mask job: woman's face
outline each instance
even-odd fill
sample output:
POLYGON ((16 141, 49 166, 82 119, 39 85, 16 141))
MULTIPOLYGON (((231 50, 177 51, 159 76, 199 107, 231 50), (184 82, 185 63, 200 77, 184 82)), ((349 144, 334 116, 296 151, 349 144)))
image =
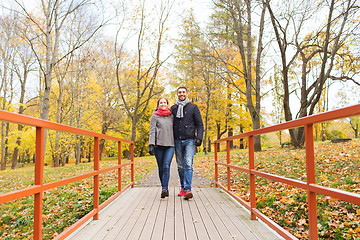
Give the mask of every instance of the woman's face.
POLYGON ((166 109, 168 104, 167 105, 167 101, 164 99, 160 99, 159 104, 159 106, 158 107, 162 109, 166 109))

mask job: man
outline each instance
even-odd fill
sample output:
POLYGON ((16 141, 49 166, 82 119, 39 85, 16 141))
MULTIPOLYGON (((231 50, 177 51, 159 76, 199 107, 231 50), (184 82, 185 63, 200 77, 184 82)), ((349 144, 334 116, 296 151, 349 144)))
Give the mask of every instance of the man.
POLYGON ((186 87, 179 87, 177 90, 177 103, 173 106, 171 108, 174 118, 173 126, 174 132, 176 163, 177 162, 180 181, 181 186, 181 190, 178 196, 183 196, 187 200, 193 197, 191 190, 193 171, 193 160, 195 152, 195 146, 201 146, 203 135, 203 124, 200 112, 198 107, 196 104, 189 102, 188 93, 186 87))

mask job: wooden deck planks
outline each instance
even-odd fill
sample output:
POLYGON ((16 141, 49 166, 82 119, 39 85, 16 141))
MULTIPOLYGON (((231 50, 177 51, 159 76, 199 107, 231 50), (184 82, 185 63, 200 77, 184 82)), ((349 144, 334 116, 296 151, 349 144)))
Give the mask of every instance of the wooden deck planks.
POLYGON ((254 221, 250 219, 249 213, 247 210, 243 211, 232 211, 233 208, 242 208, 239 203, 221 190, 214 188, 207 188, 204 190, 212 193, 215 192, 213 196, 218 202, 222 202, 225 204, 220 205, 222 209, 228 217, 232 219, 233 223, 238 227, 245 239, 249 239, 255 235, 257 239, 264 240, 272 240, 279 239, 278 235, 273 234, 273 233, 265 224, 258 221, 254 221))
POLYGON ((252 234, 248 234, 247 237, 243 237, 243 232, 247 232, 251 233, 248 229, 244 224, 240 222, 234 223, 234 221, 237 218, 232 215, 229 215, 230 212, 235 212, 228 208, 230 211, 226 213, 223 209, 225 202, 223 199, 219 199, 219 197, 217 193, 213 191, 208 191, 207 189, 203 189, 200 194, 202 196, 205 198, 203 201, 208 201, 209 204, 213 210, 214 214, 216 214, 218 218, 221 222, 220 225, 222 224, 227 230, 230 235, 225 234, 225 229, 218 230, 223 234, 222 238, 225 239, 237 239, 246 240, 257 239, 255 235, 252 234), (217 198, 215 199, 214 197, 215 193, 217 198))
POLYGON ((174 239, 175 235, 175 227, 174 229, 175 223, 174 215, 175 207, 175 200, 177 196, 177 191, 176 193, 175 188, 170 188, 169 191, 168 205, 167 207, 164 228, 163 235, 163 239, 174 239))
POLYGON ((155 188, 158 190, 155 194, 154 198, 154 202, 152 206, 148 215, 147 220, 144 225, 141 232, 140 236, 138 239, 142 240, 145 239, 150 239, 152 235, 156 220, 157 215, 159 210, 161 201, 159 201, 160 188, 155 188))
POLYGON ((99 220, 93 221, 92 221, 86 225, 85 226, 81 231, 76 232, 74 236, 71 238, 76 239, 87 239, 90 237, 88 236, 93 236, 99 232, 102 228, 107 226, 111 220, 112 219, 116 219, 116 214, 121 214, 121 210, 122 211, 128 208, 131 202, 132 203, 138 196, 138 192, 136 191, 131 191, 127 190, 120 198, 118 198, 115 200, 109 205, 103 209, 99 215, 99 220), (115 217, 113 218, 112 217, 115 215, 115 217))
MULTIPOLYGON (((128 233, 124 232, 126 231, 121 231, 117 236, 121 236, 125 239, 139 239, 142 232, 150 214, 152 208, 155 202, 154 198, 158 195, 154 194, 149 194, 148 198, 145 196, 147 199, 143 206, 139 206, 138 211, 138 212, 135 216, 131 217, 136 218, 133 225, 130 221, 125 224, 129 224, 130 227, 124 229, 128 231, 128 233), (136 215, 138 216, 137 219, 136 215)), ((157 192, 155 189, 155 193, 157 192)))
MULTIPOLYGON (((134 201, 136 206, 132 208, 128 208, 126 212, 119 218, 109 231, 104 235, 102 239, 110 240, 122 238, 126 238, 129 233, 128 231, 132 228, 140 214, 142 213, 142 209, 151 194, 157 190, 153 188, 145 188, 139 195, 139 197, 134 201)), ((100 239, 98 236, 97 238, 93 238, 96 239, 100 239)))
POLYGON ((194 220, 192 215, 191 212, 191 208, 194 208, 194 201, 193 199, 189 201, 184 200, 180 197, 179 196, 181 203, 182 201, 182 207, 183 217, 185 232, 186 239, 191 240, 195 240, 199 239, 196 232, 194 224, 194 220))
MULTIPOLYGON (((194 199, 190 201, 188 201, 189 207, 190 205, 191 214, 195 229, 196 233, 198 239, 205 240, 211 239, 208 233, 208 231, 202 218, 202 214, 198 207, 199 203, 198 204, 199 201, 200 200, 195 197, 194 199)), ((196 190, 194 190, 194 192, 195 196, 198 194, 196 190)))
POLYGON ((90 222, 76 233, 68 237, 67 240, 98 239, 157 239, 195 240, 212 239, 279 239, 275 234, 258 222, 250 220, 250 214, 240 206, 230 197, 218 189, 210 188, 193 188, 194 198, 188 201, 177 195, 179 188, 171 187, 168 198, 160 199, 161 188, 151 187, 136 188, 130 189, 120 196, 100 213, 100 220, 90 222))
POLYGON ((174 202, 174 223, 175 221, 174 228, 175 234, 174 239, 179 240, 184 240, 186 239, 185 232, 184 220, 182 219, 184 218, 182 209, 183 201, 182 197, 177 196, 177 195, 179 191, 179 189, 177 189, 178 191, 175 191, 174 202))
POLYGON ((219 239, 233 239, 234 236, 230 234, 230 233, 227 228, 227 227, 219 216, 217 210, 213 204, 213 203, 209 201, 204 192, 205 191, 199 191, 197 195, 197 197, 201 199, 201 203, 202 201, 204 204, 209 217, 210 217, 215 227, 221 238, 219 239))

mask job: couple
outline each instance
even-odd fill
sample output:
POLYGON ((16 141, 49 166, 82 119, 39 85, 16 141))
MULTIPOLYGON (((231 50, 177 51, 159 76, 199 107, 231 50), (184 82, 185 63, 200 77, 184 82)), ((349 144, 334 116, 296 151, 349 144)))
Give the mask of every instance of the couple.
POLYGON ((157 106, 151 118, 150 125, 149 148, 149 153, 156 156, 159 172, 159 176, 162 187, 161 198, 169 197, 168 187, 170 172, 170 166, 175 150, 176 159, 180 181, 181 190, 178 196, 183 196, 187 200, 193 197, 191 190, 191 186, 193 173, 193 159, 195 151, 195 145, 200 147, 203 136, 203 124, 198 106, 193 103, 189 102, 188 93, 186 87, 179 87, 177 90, 177 103, 169 109, 168 106, 168 101, 165 97, 160 97, 157 102, 157 106))

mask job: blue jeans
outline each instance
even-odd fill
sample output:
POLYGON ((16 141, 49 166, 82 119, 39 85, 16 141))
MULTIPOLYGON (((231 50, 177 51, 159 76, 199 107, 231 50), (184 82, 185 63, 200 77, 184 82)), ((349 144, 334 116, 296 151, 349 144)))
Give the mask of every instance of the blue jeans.
POLYGON ((192 179, 193 173, 193 160, 195 152, 195 140, 193 139, 187 139, 185 140, 175 140, 175 151, 176 159, 178 167, 178 171, 180 180, 181 188, 183 188, 185 192, 189 190, 190 192, 191 190, 192 179))
POLYGON ((168 190, 168 186, 170 174, 170 167, 171 163, 174 153, 174 147, 171 147, 159 146, 154 149, 154 154, 156 158, 158 166, 158 171, 161 184, 163 190, 168 190))

